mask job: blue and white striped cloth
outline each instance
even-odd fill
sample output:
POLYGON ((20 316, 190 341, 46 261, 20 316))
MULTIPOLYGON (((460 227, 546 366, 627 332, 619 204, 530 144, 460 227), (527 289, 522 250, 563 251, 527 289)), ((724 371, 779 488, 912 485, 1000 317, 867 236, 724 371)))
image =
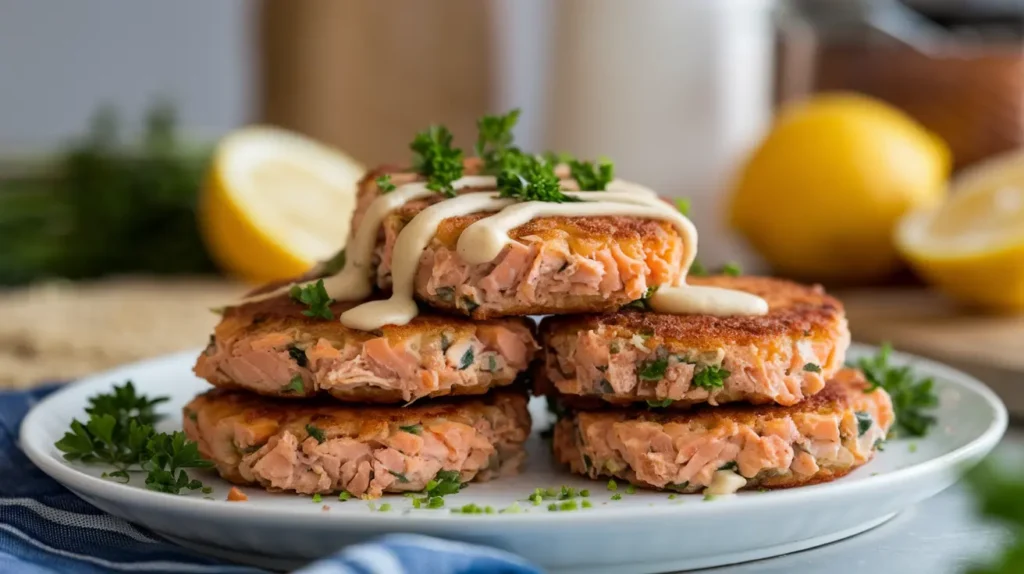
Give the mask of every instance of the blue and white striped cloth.
MULTIPOLYGON (((57 387, 47 386, 24 392, 0 392, 0 573, 34 574, 123 572, 219 574, 253 574, 266 572, 257 568, 232 564, 203 556, 162 540, 155 534, 103 512, 80 499, 43 473, 26 458, 18 446, 18 430, 22 419, 32 405, 57 387)), ((518 557, 499 550, 419 536, 397 534, 384 537, 375 542, 350 547, 299 570, 304 574, 482 574, 538 574, 540 570, 518 557)))

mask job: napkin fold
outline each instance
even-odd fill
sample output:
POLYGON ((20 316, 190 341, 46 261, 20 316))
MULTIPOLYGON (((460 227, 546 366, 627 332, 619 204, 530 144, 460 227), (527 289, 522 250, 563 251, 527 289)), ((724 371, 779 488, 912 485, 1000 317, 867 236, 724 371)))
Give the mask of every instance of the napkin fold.
MULTIPOLYGON (((60 385, 48 385, 30 390, 0 393, 0 573, 44 574, 125 572, 219 574, 263 574, 265 570, 210 558, 168 542, 148 530, 103 512, 76 496, 33 465, 19 448, 18 435, 21 421, 32 406, 60 385)), ((515 555, 491 548, 409 534, 392 534, 369 543, 351 546, 330 557, 315 562, 297 571, 303 574, 538 574, 540 570, 515 555)))

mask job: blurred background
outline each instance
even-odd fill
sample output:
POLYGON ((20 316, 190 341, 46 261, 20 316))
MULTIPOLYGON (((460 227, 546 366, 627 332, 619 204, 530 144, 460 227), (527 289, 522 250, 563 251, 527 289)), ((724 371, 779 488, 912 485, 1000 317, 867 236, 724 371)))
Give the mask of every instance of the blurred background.
MULTIPOLYGON (((351 0, 304 0, 46 3, 29 0, 0 1, 0 386, 18 386, 82 375, 111 365, 201 344, 217 317, 206 310, 230 302, 250 282, 291 275, 340 246, 300 248, 258 215, 269 206, 302 205, 305 179, 268 176, 243 193, 216 175, 228 133, 244 149, 249 124, 277 125, 328 145, 353 177, 329 190, 345 206, 361 166, 408 162, 411 136, 433 122, 448 126, 467 150, 475 137, 477 117, 518 107, 524 111, 514 134, 520 148, 613 159, 618 176, 643 182, 668 197, 686 198, 701 233, 700 259, 709 270, 735 260, 749 273, 770 273, 826 284, 845 300, 855 338, 941 358, 983 377, 1024 413, 1024 395, 1013 392, 1024 373, 1024 98, 1024 2, 1016 0, 351 0), (900 225, 917 210, 933 214, 898 240, 900 225)), ((303 165, 302 151, 293 146, 267 161, 303 165)))

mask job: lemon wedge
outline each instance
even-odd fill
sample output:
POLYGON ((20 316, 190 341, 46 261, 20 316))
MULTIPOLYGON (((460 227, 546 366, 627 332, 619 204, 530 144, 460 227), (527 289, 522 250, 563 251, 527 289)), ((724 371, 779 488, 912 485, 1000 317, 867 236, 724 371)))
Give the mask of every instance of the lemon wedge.
POLYGON ((951 185, 951 196, 938 208, 913 211, 902 218, 896 230, 896 243, 901 253, 921 275, 951 296, 969 305, 997 312, 1024 312, 1024 150, 996 157, 962 173, 951 185))
POLYGON ((215 151, 205 187, 200 195, 198 213, 200 230, 212 256, 224 270, 249 281, 258 283, 293 277, 305 272, 317 262, 329 258, 343 247, 347 239, 358 183, 366 169, 347 155, 297 134, 277 128, 257 126, 239 130, 223 138, 215 151))

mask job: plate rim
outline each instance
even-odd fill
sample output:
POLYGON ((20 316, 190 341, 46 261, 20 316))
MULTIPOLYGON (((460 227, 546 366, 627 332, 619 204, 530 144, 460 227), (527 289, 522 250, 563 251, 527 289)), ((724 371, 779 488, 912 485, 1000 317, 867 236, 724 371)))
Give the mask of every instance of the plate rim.
MULTIPOLYGON (((309 525, 311 520, 319 520, 318 524, 330 523, 348 529, 395 524, 414 529, 430 530, 471 523, 479 528, 504 527, 525 528, 540 521, 567 524, 592 520, 592 513, 584 512, 479 514, 446 513, 312 513, 290 507, 268 507, 255 504, 240 504, 188 496, 173 496, 106 480, 80 471, 54 454, 52 445, 39 444, 40 437, 33 437, 32 429, 45 426, 42 419, 47 406, 63 400, 67 394, 116 376, 123 371, 159 367, 161 363, 181 362, 195 356, 202 349, 194 349, 129 363, 70 382, 34 405, 26 415, 19 429, 19 441, 22 451, 39 469, 70 490, 115 503, 120 506, 141 507, 153 511, 186 512, 197 518, 234 521, 245 520, 271 521, 282 526, 297 524, 309 525)), ((783 509, 795 498, 806 504, 841 496, 854 498, 863 491, 893 488, 932 474, 956 468, 968 460, 991 451, 1006 432, 1009 414, 1000 398, 981 381, 968 374, 938 362, 915 355, 894 351, 891 356, 897 363, 925 367, 950 384, 965 388, 981 397, 994 415, 986 429, 963 446, 936 457, 863 480, 850 482, 838 481, 770 492, 756 496, 724 497, 710 505, 660 505, 644 508, 640 514, 635 507, 601 507, 600 518, 609 520, 636 519, 641 513, 644 520, 685 514, 689 519, 720 513, 722 508, 740 504, 751 510, 764 511, 776 507, 783 509)), ((853 343, 850 348, 856 355, 877 351, 877 346, 853 343)))

